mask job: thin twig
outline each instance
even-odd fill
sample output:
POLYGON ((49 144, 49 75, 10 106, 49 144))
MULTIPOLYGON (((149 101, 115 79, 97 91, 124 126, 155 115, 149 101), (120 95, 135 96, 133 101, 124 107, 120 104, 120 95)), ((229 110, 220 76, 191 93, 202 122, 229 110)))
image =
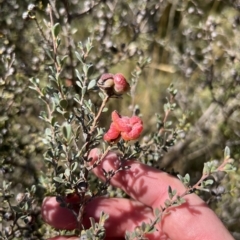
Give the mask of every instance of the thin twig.
POLYGON ((54 58, 54 62, 57 72, 59 72, 59 70, 60 70, 56 59, 57 53, 57 48, 56 41, 53 30, 54 23, 53 18, 52 12, 52 8, 50 4, 48 4, 49 14, 50 18, 51 30, 52 40, 53 48, 54 58))
MULTIPOLYGON (((56 37, 55 39, 53 28, 54 24, 52 12, 52 8, 50 4, 48 4, 49 13, 50 17, 51 32, 52 37, 53 53, 54 56, 53 56, 55 68, 57 73, 56 74, 57 78, 58 78, 61 72, 61 65, 60 67, 57 61, 57 52, 56 37)), ((59 91, 61 95, 62 98, 65 99, 65 96, 62 90, 61 84, 58 82, 59 91)))
POLYGON ((109 98, 109 97, 107 94, 103 101, 100 108, 99 109, 99 110, 95 118, 94 119, 90 132, 90 134, 92 134, 96 126, 98 120, 107 102, 109 98))
POLYGON ((74 65, 73 48, 74 42, 73 44, 72 38, 71 31, 68 30, 71 29, 70 23, 71 25, 71 16, 69 10, 69 4, 67 0, 61 0, 61 1, 63 4, 67 14, 67 19, 66 26, 63 26, 63 30, 65 37, 67 47, 68 51, 69 59, 70 59, 71 77, 72 84, 75 89, 76 92, 79 92, 79 88, 75 83, 76 81, 75 76, 74 65))
MULTIPOLYGON (((192 186, 187 188, 184 193, 183 193, 179 196, 177 197, 183 198, 185 196, 190 194, 194 192, 198 189, 201 189, 201 184, 214 172, 208 172, 210 173, 203 174, 200 179, 199 179, 197 183, 196 183, 192 186)), ((227 159, 226 157, 220 166, 219 165, 215 172, 222 172, 224 171, 224 167, 232 160, 230 157, 227 157, 227 159)), ((171 205, 175 203, 176 199, 175 199, 171 201, 171 205)), ((164 209, 164 210, 165 211, 167 208, 164 209)))
POLYGON ((38 29, 41 34, 41 35, 46 42, 50 45, 50 43, 46 36, 45 35, 41 27, 40 26, 38 21, 36 17, 34 18, 33 18, 36 24, 38 29))
MULTIPOLYGON (((172 110, 169 108, 165 113, 165 115, 163 121, 163 125, 160 129, 158 133, 159 136, 163 135, 162 134, 165 130, 165 125, 169 115, 172 110)), ((170 103, 171 104, 172 104, 174 100, 173 94, 172 96, 171 94, 170 103)))
POLYGON ((90 171, 100 164, 101 162, 106 156, 112 148, 111 146, 108 146, 104 153, 102 154, 100 158, 99 157, 97 161, 93 163, 93 166, 92 164, 89 168, 88 166, 88 171, 90 171))

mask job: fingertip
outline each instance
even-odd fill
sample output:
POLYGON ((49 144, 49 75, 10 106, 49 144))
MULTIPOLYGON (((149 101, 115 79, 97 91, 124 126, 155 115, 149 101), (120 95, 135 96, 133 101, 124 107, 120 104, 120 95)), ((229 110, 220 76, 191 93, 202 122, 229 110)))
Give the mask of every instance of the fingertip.
MULTIPOLYGON (((108 172, 108 171, 112 170, 116 170, 120 167, 121 163, 118 155, 114 152, 109 152, 100 163, 99 165, 94 168, 92 170, 95 175, 101 179, 104 179, 103 169, 108 172)), ((90 162, 93 164, 94 162, 95 161, 90 162)), ((97 157, 96 161, 98 159, 97 157)))
POLYGON ((89 165, 91 165, 100 158, 102 154, 100 149, 99 148, 95 148, 91 150, 89 154, 88 159, 89 165))
POLYGON ((42 207, 41 210, 42 217, 44 221, 55 228, 60 229, 72 230, 76 228, 77 226, 76 218, 73 212, 75 210, 59 206, 61 205, 56 201, 56 197, 46 197, 43 201, 42 207))

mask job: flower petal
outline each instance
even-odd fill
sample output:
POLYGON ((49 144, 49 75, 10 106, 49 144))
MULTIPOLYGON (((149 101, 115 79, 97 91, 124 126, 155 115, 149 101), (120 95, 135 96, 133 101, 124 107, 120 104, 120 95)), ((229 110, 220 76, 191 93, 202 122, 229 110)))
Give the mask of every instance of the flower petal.
POLYGON ((133 125, 137 123, 142 124, 142 120, 137 116, 133 116, 129 119, 131 120, 129 121, 131 125, 133 125))
POLYGON ((106 134, 104 134, 104 138, 103 138, 104 140, 109 142, 116 141, 117 141, 120 136, 120 131, 118 131, 118 129, 116 127, 115 123, 111 123, 110 127, 106 134))
POLYGON ((121 132, 121 134, 122 138, 126 141, 135 140, 138 138, 139 138, 140 135, 143 129, 143 127, 142 123, 138 123, 134 125, 133 126, 130 132, 121 132))
POLYGON ((117 111, 113 111, 112 114, 112 120, 116 125, 117 128, 121 133, 122 131, 127 132, 131 131, 131 125, 129 123, 130 118, 128 117, 121 117, 121 116, 117 111))

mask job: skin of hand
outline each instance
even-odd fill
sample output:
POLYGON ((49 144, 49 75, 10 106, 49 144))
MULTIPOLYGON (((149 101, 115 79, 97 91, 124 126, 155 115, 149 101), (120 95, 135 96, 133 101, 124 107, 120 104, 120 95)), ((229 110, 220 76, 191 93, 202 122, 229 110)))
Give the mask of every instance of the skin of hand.
MULTIPOLYGON (((149 223, 150 219, 154 220, 154 209, 164 205, 165 200, 169 199, 168 194, 168 188, 170 185, 173 190, 177 190, 177 194, 180 195, 185 192, 185 188, 179 180, 163 172, 138 162, 132 160, 125 162, 125 166, 130 165, 131 169, 118 172, 111 180, 111 185, 123 189, 132 199, 98 197, 94 199, 87 204, 84 217, 83 224, 86 228, 90 226, 89 217, 93 217, 97 222, 102 211, 110 215, 105 224, 106 232, 106 239, 124 239, 125 231, 132 231, 143 222, 149 223)), ((169 208, 168 212, 157 225, 157 231, 146 236, 150 240, 224 240, 232 240, 233 238, 212 210, 195 194, 191 194, 184 197, 186 202, 180 206, 169 208)), ((42 206, 42 216, 45 222, 58 229, 66 229, 71 230, 76 228, 76 218, 69 209, 60 207, 55 197, 48 197, 44 199, 42 206)), ((118 169, 120 162, 115 153, 109 153, 103 160, 100 165, 92 170, 97 177, 104 180, 103 167, 106 171, 118 169)), ((73 240, 80 238, 75 236, 70 237, 58 236, 50 239, 53 240, 64 240, 66 239, 73 240)), ((90 157, 93 158, 92 162, 96 161, 98 157, 98 150, 93 150, 90 157)), ((74 203, 75 199, 69 200, 74 203)), ((76 205, 76 213, 77 211, 77 203, 76 205)))

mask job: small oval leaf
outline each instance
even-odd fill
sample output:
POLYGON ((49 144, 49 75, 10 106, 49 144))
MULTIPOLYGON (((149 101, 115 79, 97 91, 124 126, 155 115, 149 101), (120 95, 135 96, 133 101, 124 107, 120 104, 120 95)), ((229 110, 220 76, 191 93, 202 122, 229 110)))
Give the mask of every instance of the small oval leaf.
POLYGON ((53 27, 53 29, 52 29, 54 37, 55 37, 56 39, 59 34, 61 27, 59 23, 56 23, 53 27))
POLYGON ((62 132, 64 137, 69 141, 71 137, 72 132, 71 125, 67 123, 64 123, 62 127, 62 132))
POLYGON ((63 179, 59 177, 55 177, 53 178, 54 180, 55 181, 59 183, 64 183, 65 182, 64 179, 63 179))
POLYGON ((90 81, 88 85, 88 89, 87 87, 88 90, 94 88, 96 85, 96 79, 94 79, 90 81))
POLYGON ((60 106, 64 109, 66 109, 68 105, 68 101, 66 99, 62 99, 59 104, 60 104, 60 106))

